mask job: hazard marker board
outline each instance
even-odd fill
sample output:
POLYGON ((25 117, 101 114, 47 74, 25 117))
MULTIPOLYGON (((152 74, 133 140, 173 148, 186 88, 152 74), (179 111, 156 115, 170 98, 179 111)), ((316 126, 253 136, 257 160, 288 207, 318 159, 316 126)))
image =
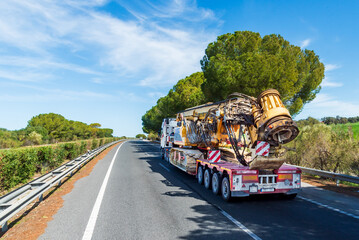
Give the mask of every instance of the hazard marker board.
POLYGON ((263 141, 259 141, 257 142, 256 151, 256 155, 263 156, 268 156, 269 154, 270 144, 267 142, 263 141))
POLYGON ((209 162, 214 163, 220 162, 221 161, 220 154, 220 150, 209 150, 208 153, 208 158, 209 162))

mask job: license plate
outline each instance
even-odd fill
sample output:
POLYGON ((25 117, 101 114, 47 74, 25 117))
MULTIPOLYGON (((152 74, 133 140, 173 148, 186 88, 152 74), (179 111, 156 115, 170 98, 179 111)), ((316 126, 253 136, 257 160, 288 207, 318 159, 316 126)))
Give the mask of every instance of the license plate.
POLYGON ((249 188, 249 192, 254 193, 258 192, 258 187, 256 186, 250 186, 249 188))
POLYGON ((273 188, 263 188, 262 187, 261 192, 272 192, 276 190, 273 188))

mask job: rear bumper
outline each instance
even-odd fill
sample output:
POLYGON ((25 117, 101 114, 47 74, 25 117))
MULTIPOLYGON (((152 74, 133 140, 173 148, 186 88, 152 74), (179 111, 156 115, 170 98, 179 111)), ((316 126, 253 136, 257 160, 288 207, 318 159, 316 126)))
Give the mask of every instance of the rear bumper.
POLYGON ((249 193, 249 191, 231 191, 231 196, 234 197, 247 197, 251 195, 261 195, 266 194, 264 195, 273 194, 282 194, 289 195, 296 194, 302 191, 302 189, 301 188, 297 188, 295 189, 291 189, 287 190, 279 189, 272 192, 259 192, 261 191, 249 193))

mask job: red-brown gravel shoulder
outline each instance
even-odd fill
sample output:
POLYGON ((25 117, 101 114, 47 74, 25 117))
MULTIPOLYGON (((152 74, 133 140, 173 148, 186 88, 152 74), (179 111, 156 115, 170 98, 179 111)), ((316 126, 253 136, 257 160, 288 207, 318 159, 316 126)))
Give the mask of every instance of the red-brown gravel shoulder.
POLYGON ((76 181, 89 175, 97 162, 105 157, 110 151, 121 143, 119 143, 105 150, 89 162, 70 178, 59 187, 51 190, 44 195, 44 199, 41 203, 35 202, 31 204, 24 210, 20 212, 9 221, 9 229, 4 235, 0 235, 1 239, 12 240, 24 239, 25 240, 34 240, 41 236, 45 231, 48 222, 52 220, 54 216, 63 205, 64 201, 62 197, 71 192, 76 181))

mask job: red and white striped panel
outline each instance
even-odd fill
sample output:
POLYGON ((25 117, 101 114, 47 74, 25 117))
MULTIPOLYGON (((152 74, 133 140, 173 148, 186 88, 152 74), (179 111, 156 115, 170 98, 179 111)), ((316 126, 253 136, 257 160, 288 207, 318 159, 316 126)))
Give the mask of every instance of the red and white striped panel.
POLYGON ((268 142, 263 141, 259 141, 257 142, 256 151, 256 155, 263 156, 267 156, 269 155, 270 145, 268 142))
POLYGON ((208 153, 208 158, 209 162, 214 163, 220 162, 221 161, 220 154, 220 150, 212 150, 214 151, 209 150, 208 153))

